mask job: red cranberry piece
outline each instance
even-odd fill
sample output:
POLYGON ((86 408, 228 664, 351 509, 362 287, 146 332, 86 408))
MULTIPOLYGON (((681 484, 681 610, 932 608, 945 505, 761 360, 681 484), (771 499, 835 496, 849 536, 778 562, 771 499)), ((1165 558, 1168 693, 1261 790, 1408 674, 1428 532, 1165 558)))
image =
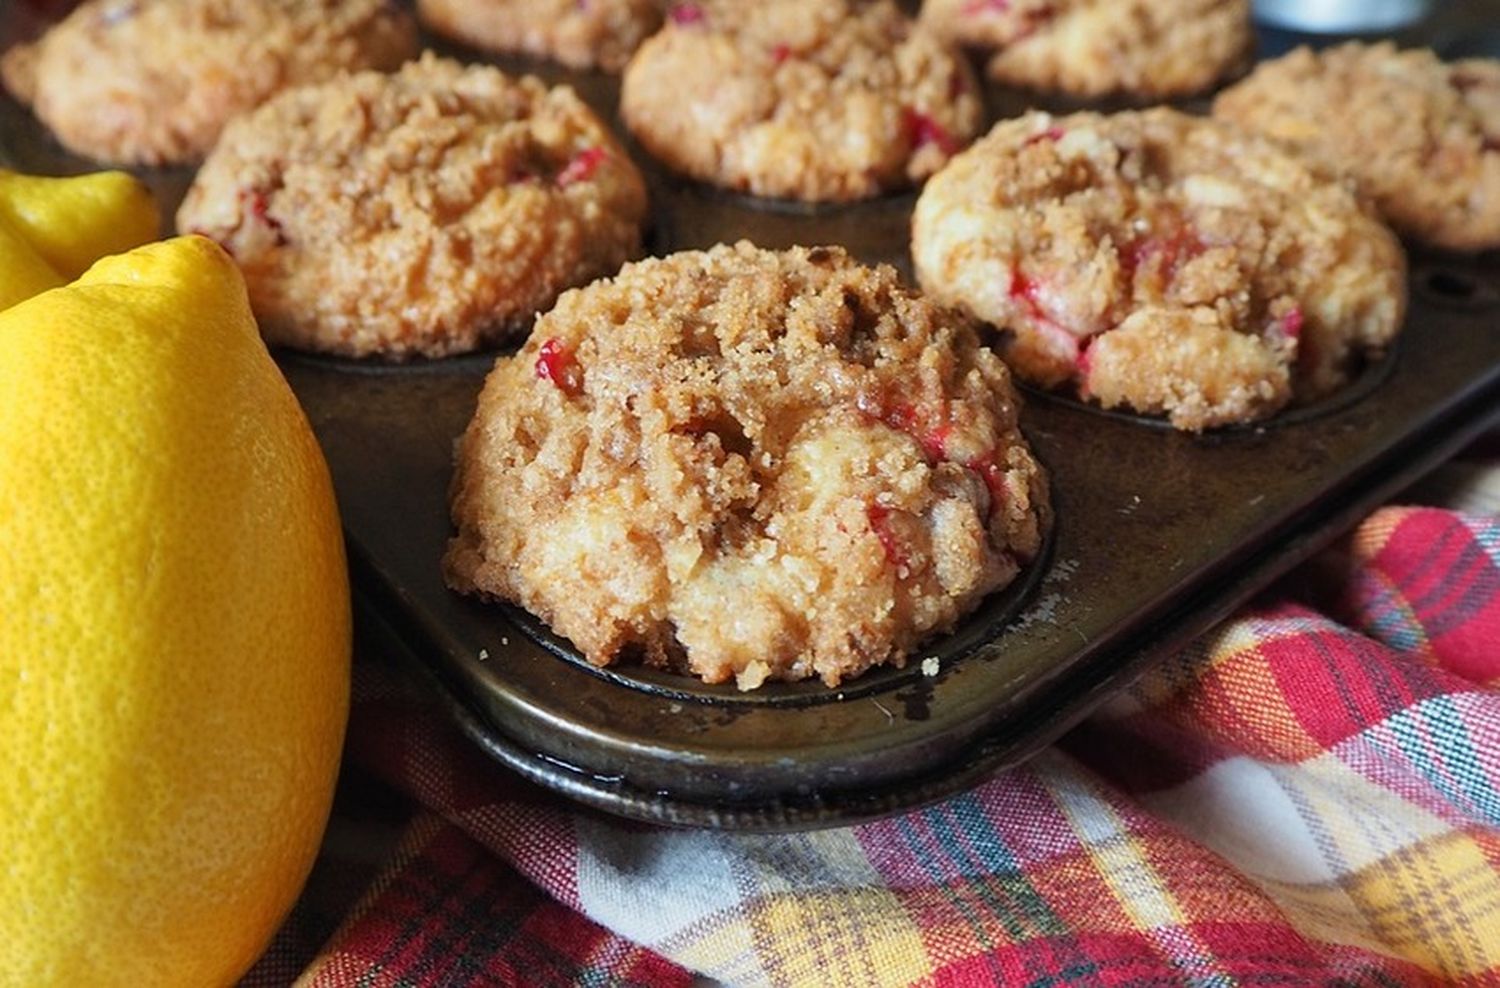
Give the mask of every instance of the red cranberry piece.
POLYGON ((902 401, 886 405, 876 417, 893 429, 907 434, 918 442, 927 458, 932 461, 940 461, 946 458, 946 447, 953 428, 951 423, 943 422, 930 429, 914 405, 902 401))
POLYGON ((935 145, 945 154, 952 155, 959 149, 959 144, 944 127, 930 116, 912 108, 906 108, 904 123, 911 142, 914 148, 920 148, 930 144, 935 145))
POLYGON ((880 542, 888 560, 901 574, 908 569, 909 563, 900 540, 890 526, 889 521, 891 510, 877 503, 872 502, 867 507, 867 515, 871 529, 880 542))
POLYGON ((953 429, 953 423, 945 422, 917 437, 928 458, 935 461, 945 460, 947 456, 947 445, 953 429))
POLYGON ((1016 267, 1012 269, 1011 281, 1008 292, 1012 298, 1027 303, 1027 307, 1033 309, 1037 307, 1036 297, 1039 284, 1016 267))
POLYGON ((1137 270, 1156 258, 1160 259, 1159 268, 1164 278, 1175 277, 1182 265, 1203 251, 1205 246, 1195 233, 1184 225, 1177 225, 1164 235, 1150 234, 1127 244, 1123 251, 1123 260, 1129 276, 1133 279, 1137 270))
POLYGON ((695 3, 681 3, 671 9, 670 18, 674 24, 685 26, 693 25, 701 23, 706 19, 706 15, 702 7, 695 3))
POLYGON ((1016 268, 1013 272, 1009 292, 1024 316, 1030 321, 1033 329, 1050 340, 1076 364, 1079 358, 1080 346, 1079 338, 1051 316, 1043 306, 1040 295, 1041 285, 1016 268))
POLYGON ((1305 321, 1304 315, 1300 307, 1294 307, 1281 318, 1279 325, 1281 332, 1289 338, 1295 340, 1300 337, 1305 321))
POLYGON ((899 402, 888 405, 880 417, 888 425, 897 430, 911 434, 916 432, 919 420, 915 407, 909 403, 899 402))
POLYGON ((602 147, 594 146, 580 152, 557 174, 556 183, 561 188, 565 188, 572 184, 589 179, 608 156, 608 152, 602 147))
POLYGON ((535 372, 538 378, 552 383, 568 396, 573 397, 581 393, 583 384, 582 373, 570 348, 557 338, 549 338, 541 344, 535 366, 535 372))
POLYGON ((1023 146, 1028 146, 1046 141, 1051 142, 1055 142, 1061 139, 1065 133, 1064 129, 1058 126, 1052 126, 1045 130, 1032 135, 1025 140, 1023 146))
POLYGON ((1080 347, 1076 365, 1085 385, 1090 374, 1092 365, 1091 347, 1096 337, 1090 337, 1083 341, 1080 347))
POLYGON ((771 58, 776 65, 781 65, 790 57, 791 49, 789 45, 782 43, 774 46, 771 50, 771 58))
POLYGON ((242 189, 240 195, 245 201, 251 216, 255 221, 272 232, 277 246, 283 246, 289 243, 280 222, 268 214, 269 204, 266 193, 258 189, 242 189))

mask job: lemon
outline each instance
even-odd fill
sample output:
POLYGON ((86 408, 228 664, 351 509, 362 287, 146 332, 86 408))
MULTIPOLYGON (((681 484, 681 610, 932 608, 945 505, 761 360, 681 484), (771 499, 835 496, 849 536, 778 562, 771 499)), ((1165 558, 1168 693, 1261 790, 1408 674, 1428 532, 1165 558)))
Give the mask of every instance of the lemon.
POLYGON ((64 178, 28 176, 0 168, 0 309, 80 276, 96 259, 132 248, 156 238, 160 213, 150 192, 138 179, 117 170, 64 178))
POLYGON ((35 249, 12 223, 0 213, 0 310, 41 292, 64 284, 64 279, 35 249))
POLYGON ((208 985, 233 983, 260 953, 304 883, 327 819, 347 713, 350 645, 349 597, 341 536, 327 467, 302 412, 257 335, 240 275, 219 246, 188 236, 97 262, 80 280, 0 311, 0 765, 0 983, 8 985, 208 985))
POLYGON ((157 238, 161 214, 151 193, 140 180, 125 172, 109 171, 70 177, 31 176, 0 168, 0 214, 27 238, 39 255, 67 281, 77 278, 100 257, 119 253, 157 238))

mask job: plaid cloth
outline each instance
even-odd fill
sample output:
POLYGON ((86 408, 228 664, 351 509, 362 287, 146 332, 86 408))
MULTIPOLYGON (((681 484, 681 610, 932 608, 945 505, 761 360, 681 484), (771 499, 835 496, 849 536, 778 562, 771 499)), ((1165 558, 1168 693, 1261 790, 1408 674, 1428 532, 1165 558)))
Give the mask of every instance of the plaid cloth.
MULTIPOLYGON (((360 662, 346 764, 406 796, 418 809, 370 888, 300 978, 304 985, 549 984, 677 985, 701 976, 733 985, 1333 985, 1500 984, 1500 510, 1500 464, 1465 475, 1471 511, 1388 507, 1267 597, 1145 678, 1036 760, 937 806, 864 826, 789 836, 746 836, 634 826, 580 810, 522 782, 475 750, 395 672, 370 655, 360 662)), ((285 983, 310 918, 296 915, 251 983, 285 983)))

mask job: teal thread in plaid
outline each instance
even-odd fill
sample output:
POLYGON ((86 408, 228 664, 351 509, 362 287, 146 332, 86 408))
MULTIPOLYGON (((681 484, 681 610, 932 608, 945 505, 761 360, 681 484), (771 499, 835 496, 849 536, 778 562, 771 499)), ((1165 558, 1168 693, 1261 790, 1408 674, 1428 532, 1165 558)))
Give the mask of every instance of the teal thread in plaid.
POLYGON ((1006 846, 975 794, 971 792, 927 810, 923 814, 959 876, 969 879, 984 878, 999 880, 997 887, 989 889, 984 897, 998 919, 1014 925, 1006 930, 1014 938, 1057 935, 1066 932, 1066 926, 1023 872, 1019 863, 1006 846), (994 892, 1004 892, 1005 900, 998 898, 994 892))
MULTIPOLYGON (((924 811, 922 815, 959 878, 972 885, 978 899, 989 907, 990 913, 1004 928, 1010 943, 1027 939, 1058 937, 1066 932, 1066 926, 1023 872, 1018 862, 1006 847, 975 794, 969 793, 924 811)), ((1063 957, 1057 959, 1071 970, 1088 971, 1093 967, 1071 944, 1063 940, 1055 942, 1063 957)))
MULTIPOLYGON (((973 906, 965 892, 968 888, 967 884, 948 881, 938 855, 929 852, 928 844, 922 840, 917 827, 918 814, 900 816, 895 823, 895 829, 907 843, 912 858, 920 864, 938 891, 963 918, 977 943, 988 953, 997 945, 981 915, 973 906)), ((1010 927, 1007 931, 1020 929, 1011 917, 999 917, 1002 927, 1010 927)))
MULTIPOLYGON (((1451 804, 1493 824, 1500 825, 1500 793, 1480 762, 1479 754, 1473 747, 1459 710, 1451 696, 1439 696, 1396 712, 1384 721, 1405 757, 1404 768, 1418 773, 1451 804)), ((1491 760, 1500 768, 1500 762, 1492 751, 1491 760)))
POLYGON ((1379 591, 1367 605, 1371 611, 1363 618, 1374 636, 1391 647, 1410 653, 1420 652, 1427 645, 1427 634, 1414 609, 1394 583, 1382 574, 1378 574, 1371 578, 1379 581, 1379 591))
POLYGON ((1498 565, 1500 565, 1500 520, 1472 515, 1456 515, 1468 527, 1477 542, 1498 565))

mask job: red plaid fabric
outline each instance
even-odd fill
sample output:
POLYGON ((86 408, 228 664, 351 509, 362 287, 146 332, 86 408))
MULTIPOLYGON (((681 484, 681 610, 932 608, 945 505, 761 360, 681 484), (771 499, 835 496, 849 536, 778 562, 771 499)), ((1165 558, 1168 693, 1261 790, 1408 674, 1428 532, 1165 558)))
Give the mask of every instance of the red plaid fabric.
MULTIPOLYGON (((1036 760, 936 806, 859 827, 788 836, 736 835, 644 828, 581 811, 518 780, 467 743, 413 686, 373 655, 360 663, 347 763, 404 796, 416 810, 362 899, 338 914, 343 924, 301 976, 305 985, 683 984, 700 975, 732 985, 1500 984, 1500 514, 1413 507, 1384 509, 1281 588, 1145 678, 1036 760)), ((255 977, 275 984, 319 924, 304 907, 255 977)), ((1498 470, 1471 474, 1470 503, 1492 504, 1498 470)))
POLYGON ((366 899, 356 907, 352 920, 302 984, 317 988, 357 984, 380 988, 419 984, 479 984, 563 986, 587 983, 650 986, 688 984, 689 974, 658 956, 612 934, 542 895, 455 826, 426 811, 414 821, 392 865, 366 899))

